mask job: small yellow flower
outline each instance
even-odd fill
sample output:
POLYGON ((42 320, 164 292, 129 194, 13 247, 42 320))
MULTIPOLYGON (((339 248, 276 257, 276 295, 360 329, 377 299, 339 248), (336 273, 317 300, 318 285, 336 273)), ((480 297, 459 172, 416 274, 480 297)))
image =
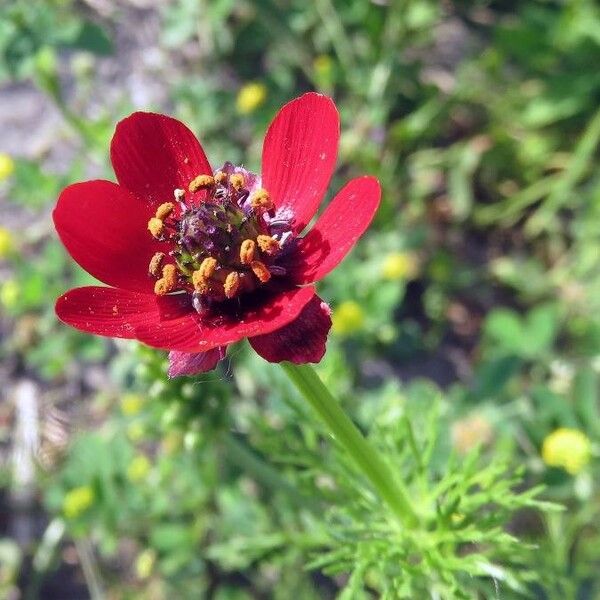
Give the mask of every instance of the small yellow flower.
POLYGON ((384 260, 382 267, 382 274, 385 279, 392 280, 408 280, 412 279, 418 274, 419 266, 418 258, 414 253, 408 252, 396 252, 387 255, 384 260))
POLYGON ((145 479, 151 468, 150 460, 144 455, 140 454, 132 460, 127 469, 127 476, 131 482, 136 483, 145 479))
POLYGON ((13 238, 9 230, 5 229, 7 228, 0 227, 0 259, 7 257, 13 249, 14 245, 13 238))
POLYGON ((92 506, 95 496, 93 489, 89 486, 81 486, 68 491, 63 500, 63 511, 66 517, 70 519, 74 519, 83 514, 86 510, 92 506))
POLYGON ((321 77, 325 78, 329 77, 333 68, 333 61, 330 56, 323 54, 316 56, 313 62, 313 68, 316 74, 321 77))
POLYGON ((252 82, 244 85, 239 91, 236 100, 236 106, 239 113, 244 115, 252 113, 254 111, 265 102, 267 94, 267 89, 264 84, 256 82, 252 82))
POLYGON ((14 162, 10 155, 4 153, 0 153, 0 182, 9 178, 13 174, 15 167, 14 162))
POLYGON ((0 304, 6 308, 13 308, 17 303, 20 291, 20 287, 17 281, 13 279, 9 279, 2 284, 0 288, 0 304))
POLYGON ((547 436, 544 440, 542 448, 542 457, 544 462, 548 465, 554 467, 561 467, 572 475, 578 474, 589 463, 591 452, 591 443, 588 437, 582 432, 576 429, 564 428, 559 428, 547 436))
POLYGON ((143 424, 139 422, 133 422, 128 425, 126 430, 126 434, 129 439, 133 442, 138 442, 144 438, 146 432, 143 424))
POLYGON ((342 335, 348 335, 360 330, 364 325, 364 312, 362 308, 357 302, 349 300, 343 302, 333 311, 332 320, 332 328, 335 333, 342 335))
POLYGON ((128 393, 123 395, 121 399, 121 409, 122 413, 126 416, 133 416, 139 413, 143 405, 143 399, 140 395, 132 393, 128 393))
POLYGON ((135 571, 138 578, 142 580, 151 576, 153 571, 156 560, 156 554, 154 550, 150 549, 146 549, 139 554, 135 562, 135 571))

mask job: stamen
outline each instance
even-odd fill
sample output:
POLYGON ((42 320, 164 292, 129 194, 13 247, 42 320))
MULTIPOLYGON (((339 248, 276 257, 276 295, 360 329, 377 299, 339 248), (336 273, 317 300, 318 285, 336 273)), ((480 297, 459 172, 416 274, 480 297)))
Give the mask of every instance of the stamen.
POLYGON ((258 235, 257 240, 258 245, 261 251, 268 255, 273 255, 277 253, 280 249, 280 244, 278 240, 273 237, 266 235, 258 235))
POLYGON ((177 270, 174 264, 168 264, 163 267, 162 273, 163 277, 169 288, 169 292, 170 291, 174 290, 177 286, 178 281, 177 270))
POLYGON ((162 220, 158 218, 152 217, 148 222, 148 229, 155 238, 159 238, 162 234, 164 226, 164 224, 162 220))
POLYGON ((173 199, 158 206, 155 214, 148 222, 148 230, 158 240, 172 242, 175 247, 171 252, 155 252, 148 266, 149 273, 156 279, 154 289, 157 296, 179 291, 191 294, 194 307, 200 312, 214 310, 218 303, 255 291, 260 283, 265 284, 273 277, 286 273, 285 267, 268 264, 286 252, 282 231, 289 229, 289 221, 282 221, 282 230, 272 228, 272 222, 278 218, 272 211, 274 205, 267 190, 259 189, 250 195, 248 186, 254 187, 254 175, 227 163, 224 168, 212 174, 203 174, 193 177, 185 189, 177 188, 173 190, 173 199), (204 191, 206 201, 197 206, 187 203, 188 188, 191 193, 204 191))
POLYGON ((234 297, 238 291, 240 287, 240 274, 234 271, 227 275, 224 284, 224 292, 226 297, 230 299, 234 297))
POLYGON ((161 252, 156 252, 153 256, 149 264, 148 272, 155 277, 159 277, 161 273, 161 268, 162 262, 165 256, 165 254, 161 252))
POLYGON ((268 211, 273 209, 274 205, 267 190, 261 188, 253 193, 250 201, 252 208, 260 208, 268 211))
POLYGON ((161 277, 155 284, 154 289, 154 293, 157 295, 161 296, 165 295, 170 291, 167 283, 165 279, 161 277))
POLYGON ((216 259, 212 257, 206 257, 202 262, 197 272, 205 279, 209 279, 214 273, 218 264, 216 259))
POLYGON ((230 176, 229 181, 232 187, 237 191, 239 191, 244 185, 244 178, 242 174, 238 173, 235 173, 230 176))
POLYGON ((253 239, 247 239, 242 242, 240 249, 240 259, 241 263, 247 265, 251 264, 254 259, 255 255, 256 245, 253 239))
POLYGON ((205 294, 209 292, 209 287, 207 279, 203 275, 200 270, 198 270, 193 272, 192 277, 192 282, 195 290, 201 294, 205 294))
POLYGON ((213 177, 209 175, 204 174, 198 176, 190 182, 189 187, 189 191, 193 193, 200 189, 204 189, 209 188, 214 186, 215 181, 213 177))
POLYGON ((250 266, 254 274, 258 279, 261 283, 265 283, 269 281, 271 277, 271 274, 267 266, 263 262, 259 261, 253 261, 250 266))
POLYGON ((166 219, 173 211, 175 206, 172 202, 165 202, 159 206, 156 212, 156 218, 162 220, 166 219))

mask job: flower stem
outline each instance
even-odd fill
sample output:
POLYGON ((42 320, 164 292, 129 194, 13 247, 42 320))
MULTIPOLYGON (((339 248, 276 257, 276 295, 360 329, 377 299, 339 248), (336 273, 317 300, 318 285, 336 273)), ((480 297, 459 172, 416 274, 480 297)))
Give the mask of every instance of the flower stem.
POLYGON ((323 383, 310 365, 297 365, 282 361, 281 366, 297 388, 317 413, 335 439, 346 449, 356 464, 370 481, 377 492, 404 525, 415 525, 419 520, 411 504, 408 493, 403 485, 395 477, 376 449, 371 445, 345 413, 338 402, 323 383))

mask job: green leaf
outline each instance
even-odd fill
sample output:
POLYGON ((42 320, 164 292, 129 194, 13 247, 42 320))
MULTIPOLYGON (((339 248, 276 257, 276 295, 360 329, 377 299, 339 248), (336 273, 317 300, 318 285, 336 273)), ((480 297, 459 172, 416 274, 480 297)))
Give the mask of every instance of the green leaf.
POLYGON ((75 49, 88 51, 99 56, 106 56, 114 53, 114 46, 107 32, 100 25, 86 20, 81 26, 75 37, 70 41, 66 45, 75 49))

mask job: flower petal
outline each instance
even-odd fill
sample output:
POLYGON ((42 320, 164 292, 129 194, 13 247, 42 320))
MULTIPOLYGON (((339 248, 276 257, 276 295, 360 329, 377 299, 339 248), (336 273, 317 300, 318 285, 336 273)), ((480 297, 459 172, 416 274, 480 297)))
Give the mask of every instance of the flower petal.
POLYGON ((364 176, 350 181, 338 192, 306 236, 299 240, 298 247, 289 266, 289 272, 293 281, 298 284, 311 283, 322 278, 341 262, 367 228, 379 206, 381 191, 378 180, 374 177, 364 176))
POLYGON ((211 167, 199 142, 192 131, 179 121, 165 115, 147 112, 136 112, 118 123, 111 144, 111 161, 119 183, 154 206, 173 199, 173 191, 177 188, 188 189, 189 182, 201 174, 212 174, 211 167))
POLYGON ((330 98, 316 93, 307 93, 285 105, 274 118, 267 131, 262 151, 262 184, 269 192, 279 212, 289 212, 293 214, 293 230, 299 234, 315 214, 327 188, 335 167, 340 130, 339 115, 335 105, 330 98))
POLYGON ((61 194, 53 213, 53 218, 59 237, 75 261, 97 279, 111 286, 137 291, 152 293, 154 283, 148 276, 148 266, 154 252, 165 251, 167 245, 156 241, 147 230, 148 219, 153 215, 143 202, 124 188, 112 182, 97 180, 70 185, 61 194))
POLYGON ((305 305, 299 316, 292 322, 268 334, 252 337, 249 341, 254 350, 266 360, 272 362, 290 361, 297 364, 312 363, 318 363, 324 356, 327 336, 332 324, 331 317, 331 311, 328 305, 315 295, 311 301, 305 305))
POLYGON ((98 335, 130 339, 136 338, 136 328, 141 325, 149 326, 162 320, 176 319, 189 310, 175 296, 161 297, 108 287, 90 286, 72 289, 57 299, 55 308, 58 318, 69 325, 82 331, 98 335))
POLYGON ((208 351, 199 353, 192 353, 173 351, 169 352, 169 360, 168 377, 172 378, 185 375, 190 376, 209 371, 214 369, 220 360, 225 358, 227 346, 219 346, 208 351))
POLYGON ((312 287, 295 288, 272 296, 256 307, 247 309, 242 318, 227 320, 217 324, 202 321, 198 314, 193 312, 180 318, 151 323, 145 323, 136 328, 136 338, 152 347, 187 352, 204 352, 219 346, 225 346, 245 338, 264 333, 268 333, 285 325, 296 318, 306 304, 310 301, 314 294, 314 288, 312 287))

